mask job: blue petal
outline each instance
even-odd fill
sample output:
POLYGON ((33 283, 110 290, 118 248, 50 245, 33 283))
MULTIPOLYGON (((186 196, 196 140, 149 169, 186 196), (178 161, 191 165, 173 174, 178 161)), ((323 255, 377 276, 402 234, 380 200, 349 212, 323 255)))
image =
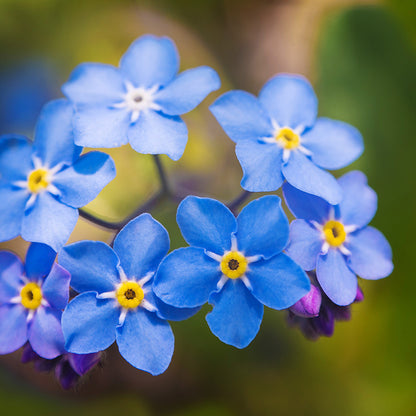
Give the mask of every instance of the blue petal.
POLYGON ((180 321, 185 320, 191 317, 197 313, 200 309, 200 307, 190 308, 177 308, 167 304, 161 301, 154 293, 153 288, 145 294, 145 298, 149 303, 157 308, 156 314, 160 318, 165 320, 174 321, 180 321))
POLYGON ((259 331, 263 315, 263 305, 255 299, 240 279, 229 279, 221 291, 213 293, 210 297, 209 301, 214 307, 212 311, 206 317, 207 322, 213 334, 215 335, 223 342, 241 349, 249 345, 259 331))
POLYGON ((250 202, 248 205, 243 208, 237 219, 238 229, 237 235, 238 247, 246 256, 262 255, 263 257, 268 258, 282 251, 288 242, 289 232, 289 225, 288 220, 281 206, 281 201, 279 197, 274 195, 269 195, 250 202))
POLYGON ((70 273, 65 269, 58 264, 54 264, 50 273, 45 280, 42 286, 42 292, 44 297, 51 307, 59 310, 63 310, 66 306, 68 302, 69 298, 69 285, 71 277, 70 273))
POLYGON ((287 205, 289 209, 295 217, 311 221, 315 221, 321 224, 327 221, 329 217, 330 205, 323 199, 318 197, 301 191, 292 186, 287 181, 283 186, 283 194, 287 205))
POLYGON ((128 143, 127 132, 130 123, 131 113, 124 108, 120 109, 102 106, 85 107, 79 109, 74 118, 74 140, 77 145, 95 148, 106 148, 119 147, 128 143))
POLYGON ((300 266, 285 254, 281 253, 267 260, 262 260, 250 264, 246 275, 252 287, 252 293, 258 300, 268 307, 279 310, 289 308, 310 291, 310 280, 300 266))
POLYGON ((210 293, 214 291, 221 276, 221 272, 219 268, 219 263, 210 258, 205 254, 203 249, 191 247, 177 249, 169 254, 161 263, 154 281, 153 287, 154 293, 164 302, 175 307, 190 308, 197 307, 207 302, 210 293))
POLYGON ((15 238, 20 234, 21 230, 22 221, 24 214, 26 203, 29 198, 29 193, 24 189, 14 188, 8 185, 0 185, 0 241, 6 241, 15 238))
POLYGON ((125 87, 122 76, 119 69, 109 65, 98 63, 84 63, 76 67, 71 74, 69 79, 62 87, 62 91, 67 98, 77 105, 84 104, 112 104, 124 101, 125 87))
POLYGON ((236 154, 243 171, 243 177, 240 185, 245 189, 251 192, 265 192, 274 191, 280 188, 284 180, 281 170, 283 149, 274 144, 261 143, 255 140, 240 140, 236 146, 236 154))
POLYGON ((377 210, 377 194, 367 184, 367 178, 362 172, 356 171, 352 171, 339 178, 338 182, 343 192, 343 199, 339 205, 340 215, 344 224, 351 225, 355 225, 361 228, 368 224, 374 216, 377 210))
POLYGON ((43 107, 36 126, 35 137, 33 150, 46 166, 53 167, 60 163, 64 163, 71 165, 79 156, 82 149, 74 144, 73 128, 72 124, 73 114, 73 109, 71 103, 64 99, 58 99, 50 102, 43 107))
POLYGON ((235 142, 246 139, 255 139, 273 136, 273 127, 269 118, 256 97, 244 91, 237 91, 228 92, 219 97, 210 107, 211 111, 228 136, 235 142))
POLYGON ((387 240, 381 232, 370 226, 349 235, 346 247, 350 250, 351 254, 348 258, 348 264, 353 271, 362 278, 371 280, 383 278, 389 275, 393 271, 392 254, 391 248, 387 240))
POLYGON ((33 280, 37 279, 42 278, 48 275, 51 270, 53 264, 55 260, 57 254, 52 248, 45 244, 37 243, 32 243, 29 247, 26 254, 25 267, 26 275, 33 280))
POLYGON ((310 271, 316 269, 317 258, 322 248, 323 242, 324 242, 320 231, 319 231, 308 222, 300 219, 292 221, 290 225, 289 245, 285 250, 287 254, 305 270, 310 271))
POLYGON ((299 151, 292 151, 289 159, 287 163, 283 165, 282 171, 284 176, 291 185, 300 190, 322 198, 329 202, 330 204, 335 205, 341 201, 342 195, 341 189, 336 180, 331 174, 319 168, 303 154, 299 151))
POLYGON ((35 316, 29 326, 28 334, 28 338, 32 348, 41 357, 47 359, 52 359, 66 352, 64 346, 64 339, 61 327, 61 318, 62 312, 48 307, 41 307, 36 310, 35 316))
POLYGON ((193 196, 187 196, 180 204, 177 211, 177 222, 184 238, 188 244, 206 249, 220 255, 231 249, 231 236, 237 229, 237 223, 235 217, 225 205, 218 201, 208 198, 201 198, 193 196))
POLYGON ((130 311, 127 315, 123 326, 117 328, 117 342, 120 353, 130 364, 139 369, 148 372, 153 375, 158 375, 164 372, 170 364, 174 349, 174 337, 172 331, 168 322, 159 318, 153 313, 140 309, 136 311, 130 311))
POLYGON ((119 257, 121 266, 128 277, 138 279, 145 276, 149 272, 155 272, 161 261, 167 253, 169 249, 169 237, 166 229, 149 214, 145 213, 129 222, 119 233, 114 241, 114 250, 119 257))
POLYGON ((21 304, 14 305, 0 305, 0 354, 8 354, 15 351, 24 345, 27 340, 27 314, 25 309, 21 304))
POLYGON ((179 56, 175 46, 172 40, 166 37, 157 38, 151 35, 146 35, 139 38, 133 42, 121 59, 120 66, 123 75, 137 87, 143 87, 148 88, 156 85, 163 86, 171 82, 178 72, 179 66, 179 56))
POLYGON ((210 93, 220 88, 221 82, 217 73, 212 69, 206 66, 202 66, 197 68, 191 69, 183 72, 164 88, 160 90, 155 96, 155 102, 161 106, 164 113, 171 115, 180 115, 188 112, 192 110, 210 93))
POLYGON ((19 295, 20 290, 23 285, 23 282, 21 278, 23 275, 23 265, 19 258, 12 253, 5 251, 0 251, 0 303, 8 303, 10 299, 14 297, 19 295))
POLYGON ((9 181, 26 180, 29 172, 33 169, 32 158, 32 145, 26 137, 18 135, 5 135, 0 137, 0 177, 5 180, 9 181))
POLYGON ((313 125, 316 118, 318 106, 317 98, 311 85, 303 76, 298 75, 280 74, 269 80, 264 86, 259 95, 259 101, 268 112, 271 117, 281 126, 287 126, 293 128, 301 126, 308 127, 313 125))
POLYGON ((172 160, 176 160, 180 159, 185 149, 188 138, 188 131, 186 125, 180 117, 176 116, 170 116, 151 110, 140 112, 138 121, 129 128, 127 133, 131 147, 139 153, 148 154, 167 154, 172 160))
POLYGON ((78 217, 78 210, 68 206, 58 201, 48 192, 43 192, 38 195, 33 207, 24 215, 22 226, 22 238, 31 242, 40 242, 48 245, 58 252, 61 247, 65 244, 76 224, 78 217))
POLYGON ((80 354, 91 353, 104 350, 110 346, 114 341, 116 337, 116 333, 115 329, 118 324, 120 314, 120 310, 116 305, 116 301, 113 299, 100 300, 96 298, 96 293, 92 292, 86 292, 76 297, 69 303, 62 316, 62 327, 65 340, 65 346, 68 352, 80 354))
POLYGON ((99 152, 89 152, 81 157, 73 166, 67 168, 55 175, 53 183, 60 191, 59 200, 68 205, 76 208, 83 207, 96 198, 101 191, 107 184, 113 180, 116 175, 115 165, 111 157, 105 153, 99 152))
POLYGON ((326 118, 319 118, 311 130, 302 135, 302 145, 312 152, 311 158, 314 163, 323 168, 328 169, 339 169, 348 165, 358 158, 362 153, 364 149, 363 139, 359 131, 349 124, 339 121, 326 118))
POLYGON ((191 317, 197 313, 200 309, 200 307, 190 308, 177 308, 169 305, 161 301, 157 296, 153 296, 154 303, 157 308, 157 315, 162 319, 173 321, 182 321, 187 319, 191 317))
POLYGON ((83 241, 65 246, 59 254, 58 260, 60 265, 70 272, 71 276, 71 287, 78 292, 95 291, 99 293, 107 292, 115 290, 115 286, 119 284, 120 280, 117 268, 119 264, 119 259, 113 250, 103 242, 83 241))
POLYGON ((343 306, 351 304, 355 299, 357 291, 357 279, 355 274, 349 269, 341 252, 337 249, 332 249, 331 247, 326 255, 320 255, 318 258, 317 266, 316 270, 317 278, 325 294, 337 305, 343 306))

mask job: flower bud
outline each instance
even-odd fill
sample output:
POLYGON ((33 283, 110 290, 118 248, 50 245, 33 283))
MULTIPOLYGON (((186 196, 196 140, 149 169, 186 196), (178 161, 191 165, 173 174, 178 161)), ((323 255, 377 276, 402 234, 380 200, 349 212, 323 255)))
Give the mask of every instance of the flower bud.
POLYGON ((321 306, 322 298, 320 290, 316 286, 312 285, 310 291, 290 308, 291 312, 298 316, 308 318, 315 317, 319 315, 319 311, 321 306))

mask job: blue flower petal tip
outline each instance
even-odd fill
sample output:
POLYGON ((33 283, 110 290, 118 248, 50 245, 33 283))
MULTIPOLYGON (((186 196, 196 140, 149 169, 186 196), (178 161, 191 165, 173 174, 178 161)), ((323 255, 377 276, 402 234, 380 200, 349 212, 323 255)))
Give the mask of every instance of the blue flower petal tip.
POLYGON ((179 56, 173 41, 166 37, 159 38, 152 35, 145 35, 134 41, 122 58, 119 67, 101 64, 83 64, 76 68, 63 88, 64 93, 77 109, 74 125, 75 141, 79 145, 91 147, 118 147, 129 142, 135 151, 146 154, 165 154, 174 160, 179 160, 185 149, 188 137, 187 127, 179 116, 192 110, 202 102, 206 96, 220 87, 219 75, 212 69, 206 66, 190 69, 178 74, 179 64, 179 56))

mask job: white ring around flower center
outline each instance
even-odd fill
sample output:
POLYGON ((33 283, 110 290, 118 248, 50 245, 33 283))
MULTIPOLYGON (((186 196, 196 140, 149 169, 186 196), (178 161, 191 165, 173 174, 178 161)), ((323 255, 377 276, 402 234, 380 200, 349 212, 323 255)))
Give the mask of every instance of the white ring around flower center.
POLYGON ((154 102, 155 97, 154 96, 159 87, 157 85, 147 89, 143 87, 135 87, 130 83, 126 81, 126 88, 127 92, 123 97, 123 101, 118 103, 113 106, 116 108, 124 108, 131 112, 131 122, 137 121, 141 112, 149 109, 157 111, 161 109, 159 105, 154 102))

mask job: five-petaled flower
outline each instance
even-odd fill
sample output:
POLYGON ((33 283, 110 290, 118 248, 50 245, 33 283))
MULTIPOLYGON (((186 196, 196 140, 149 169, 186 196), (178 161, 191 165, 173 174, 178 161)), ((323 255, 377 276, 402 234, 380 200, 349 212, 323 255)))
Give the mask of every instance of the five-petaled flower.
POLYGON ((281 207, 280 197, 274 196, 266 196, 251 202, 242 210, 237 219, 225 205, 212 199, 189 196, 182 201, 177 211, 177 221, 184 237, 191 247, 181 248, 172 252, 162 261, 155 279, 154 292, 166 303, 176 307, 199 307, 207 301, 215 306, 206 318, 212 332, 225 343, 241 348, 246 347, 254 338, 259 330, 263 315, 263 305, 280 310, 291 306, 309 291, 309 280, 301 268, 282 252, 287 243, 289 231, 288 221, 281 207))
POLYGON ((254 192, 274 191, 281 187, 285 179, 293 186, 305 192, 322 197, 333 205, 341 201, 341 191, 334 177, 323 169, 338 169, 346 166, 359 157, 363 150, 363 142, 360 133, 353 127, 345 123, 325 118, 317 118, 317 99, 309 82, 301 76, 280 74, 268 81, 261 91, 258 98, 244 91, 232 91, 226 93, 216 100, 210 109, 230 138, 236 142, 236 154, 244 173, 241 184, 244 189, 254 192))
POLYGON ((25 266, 15 254, 4 251, 0 251, 0 354, 8 354, 20 348, 28 341, 35 352, 41 357, 48 359, 52 359, 64 353, 64 340, 61 327, 61 314, 68 301, 70 275, 66 270, 54 262, 56 254, 51 248, 43 244, 34 243, 28 249, 25 266))
POLYGON ((365 279, 378 279, 388 276, 393 269, 391 248, 383 234, 371 226, 367 226, 377 211, 377 195, 367 184, 367 180, 364 174, 358 171, 352 171, 339 178, 338 182, 343 192, 343 199, 339 205, 333 206, 322 199, 302 192, 285 183, 283 187, 284 197, 289 208, 298 219, 292 222, 290 228, 290 241, 286 250, 289 256, 293 259, 307 271, 316 269, 317 279, 322 289, 332 302, 340 306, 352 304, 357 294, 357 275, 365 279))
POLYGON ((203 66, 185 71, 178 75, 179 63, 179 56, 173 41, 165 37, 158 38, 151 35, 145 35, 136 40, 122 57, 119 69, 110 65, 89 63, 79 65, 72 74, 69 80, 63 87, 63 92, 75 105, 77 114, 74 121, 75 143, 82 146, 95 147, 117 147, 129 143, 136 152, 147 154, 167 154, 172 160, 178 160, 183 154, 188 136, 186 125, 179 116, 192 110, 211 92, 220 87, 220 79, 213 69, 203 66))
POLYGON ((73 109, 68 101, 62 99, 51 102, 44 107, 37 124, 33 144, 23 136, 3 136, 0 140, 0 241, 10 240, 20 234, 25 240, 47 244, 57 251, 63 246, 69 237, 78 219, 78 208, 92 201, 99 193, 115 176, 115 167, 111 157, 101 152, 90 152, 80 157, 82 148, 74 145, 72 127, 73 109))
POLYGON ((195 313, 198 309, 177 309, 166 305, 154 296, 152 287, 154 275, 163 257, 167 254, 169 247, 169 237, 165 228, 148 214, 143 214, 127 224, 117 236, 114 242, 114 250, 102 242, 83 241, 63 247, 59 255, 59 262, 71 272, 71 287, 80 294, 69 303, 63 314, 62 323, 67 351, 79 354, 91 353, 105 350, 116 340, 121 355, 131 364, 137 368, 156 375, 165 371, 170 363, 174 347, 174 336, 167 320, 183 320, 195 313))

